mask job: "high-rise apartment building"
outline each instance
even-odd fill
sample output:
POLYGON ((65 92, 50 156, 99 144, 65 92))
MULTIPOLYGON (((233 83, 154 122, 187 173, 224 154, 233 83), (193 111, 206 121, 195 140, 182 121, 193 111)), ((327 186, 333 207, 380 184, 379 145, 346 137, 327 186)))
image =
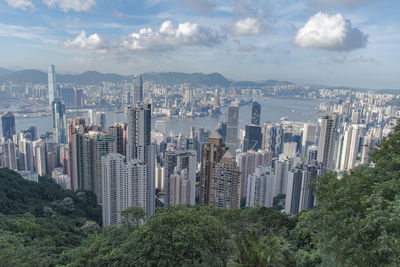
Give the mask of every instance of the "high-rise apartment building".
POLYGON ((118 153, 123 155, 126 156, 126 152, 127 134, 127 127, 125 123, 116 123, 108 128, 108 135, 112 137, 113 143, 113 151, 114 153, 118 153))
POLYGON ((228 150, 222 157, 220 161, 216 163, 214 167, 212 172, 211 187, 211 204, 219 208, 240 208, 240 192, 241 188, 240 173, 232 154, 228 150))
POLYGON ((301 188, 303 175, 303 171, 299 168, 294 168, 288 172, 287 183, 286 197, 285 204, 285 212, 288 214, 297 214, 299 211, 301 188))
POLYGON ((209 136, 207 143, 202 146, 202 152, 200 176, 200 190, 199 201, 201 206, 205 206, 212 203, 212 196, 211 194, 212 186, 213 170, 216 164, 220 161, 222 157, 228 149, 224 144, 222 136, 215 131, 209 136))
POLYGON ((146 167, 145 177, 141 177, 146 181, 146 186, 140 194, 144 194, 146 202, 139 206, 145 206, 146 213, 148 217, 154 214, 155 208, 155 153, 156 155, 155 145, 151 144, 151 104, 142 102, 138 102, 135 106, 128 107, 127 120, 128 133, 127 138, 127 160, 128 164, 132 160, 137 160, 141 164, 146 167))
POLYGON ((125 158, 123 155, 116 153, 111 153, 106 156, 102 158, 102 195, 101 193, 102 201, 102 208, 103 226, 115 225, 119 225, 121 222, 121 212, 128 201, 127 193, 128 189, 128 186, 126 178, 125 165, 125 158))
POLYGON ((3 154, 3 161, 4 167, 6 167, 12 170, 17 170, 17 150, 14 142, 10 139, 9 139, 5 141, 2 146, 3 154))
POLYGON ((19 149, 20 169, 22 171, 34 171, 34 155, 32 141, 28 140, 30 139, 21 138, 19 142, 19 149))
POLYGON ((273 207, 273 184, 274 176, 271 169, 271 166, 267 167, 263 166, 258 166, 253 173, 248 176, 247 183, 246 203, 246 207, 260 206, 267 207, 273 207))
POLYGON ((41 140, 39 140, 34 142, 35 163, 35 167, 38 174, 41 176, 45 175, 47 172, 47 168, 46 149, 46 145, 45 141, 41 140))
POLYGON ((338 169, 342 171, 352 169, 355 165, 358 152, 359 148, 360 138, 360 129, 359 125, 349 125, 345 130, 343 138, 339 142, 337 162, 338 164, 338 169))
POLYGON ((10 112, 6 112, 2 115, 1 120, 2 118, 2 132, 4 140, 5 141, 14 139, 13 138, 13 134, 14 136, 16 132, 15 123, 15 119, 14 115, 10 112))
POLYGON ((319 141, 318 144, 318 162, 323 164, 324 168, 332 170, 334 167, 334 155, 336 135, 338 124, 338 117, 335 113, 327 116, 323 116, 320 121, 319 141))
POLYGON ((267 150, 261 150, 255 151, 252 150, 245 152, 238 155, 238 165, 241 177, 241 198, 245 198, 247 192, 248 176, 254 172, 258 166, 262 166, 266 167, 272 165, 272 152, 267 150))
POLYGON ((177 182, 178 177, 180 182, 185 182, 186 186, 187 192, 186 192, 189 196, 189 204, 194 205, 195 197, 196 166, 197 164, 196 151, 183 151, 170 149, 165 152, 164 171, 164 186, 163 190, 164 196, 164 205, 167 206, 175 205, 182 202, 178 202, 179 197, 176 197, 177 191, 177 187, 181 186, 177 182), (171 179, 176 179, 174 184, 171 179), (187 179, 188 183, 186 183, 187 179))

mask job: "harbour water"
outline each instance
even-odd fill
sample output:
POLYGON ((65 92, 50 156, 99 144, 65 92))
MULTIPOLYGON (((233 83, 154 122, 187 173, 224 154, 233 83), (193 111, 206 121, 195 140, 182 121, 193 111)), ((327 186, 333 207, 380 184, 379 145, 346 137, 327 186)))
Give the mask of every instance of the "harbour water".
MULTIPOLYGON (((315 107, 319 106, 320 103, 326 101, 322 99, 279 98, 265 98, 257 100, 262 106, 261 115, 261 124, 268 122, 276 123, 284 116, 290 121, 309 122, 315 121, 317 116, 314 112, 315 107)), ((152 119, 152 127, 154 128, 155 121, 159 120, 166 121, 166 127, 167 133, 178 134, 181 132, 185 135, 188 135, 191 127, 192 126, 211 130, 215 128, 219 121, 227 121, 227 108, 223 108, 221 116, 217 117, 207 116, 208 117, 188 118, 175 118, 161 117, 152 119)), ((51 131, 52 127, 51 116, 27 118, 16 118, 16 129, 17 133, 24 129, 32 125, 37 127, 39 136, 47 131, 51 131)), ((251 105, 245 105, 240 107, 239 116, 239 128, 244 128, 244 126, 250 122, 251 112, 251 105)), ((108 126, 116 122, 126 122, 125 113, 117 113, 113 111, 106 111, 106 122, 108 126)), ((67 113, 67 118, 88 118, 87 112, 76 112, 74 113, 67 113)))

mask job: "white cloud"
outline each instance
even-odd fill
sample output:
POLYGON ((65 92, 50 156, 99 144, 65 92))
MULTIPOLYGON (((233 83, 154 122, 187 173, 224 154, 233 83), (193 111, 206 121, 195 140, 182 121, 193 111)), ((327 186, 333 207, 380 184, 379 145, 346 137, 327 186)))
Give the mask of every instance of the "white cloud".
POLYGON ((237 20, 234 24, 230 26, 230 31, 235 35, 255 35, 261 33, 263 29, 263 23, 258 19, 249 17, 247 18, 237 20))
POLYGON ((27 0, 6 0, 7 4, 13 8, 17 8, 19 9, 26 10, 26 8, 30 7, 34 7, 33 3, 31 1, 27 0))
POLYGON ((32 26, 28 27, 23 26, 6 24, 0 23, 0 36, 5 37, 12 37, 27 40, 38 40, 43 41, 47 39, 43 38, 46 36, 48 31, 46 28, 40 27, 36 27, 32 26))
POLYGON ((294 39, 294 43, 301 48, 311 48, 341 51, 347 51, 359 48, 365 47, 368 39, 368 35, 364 34, 357 28, 352 28, 351 20, 344 19, 341 14, 330 15, 330 14, 320 12, 309 18, 309 19, 304 26, 298 30, 294 39))
POLYGON ((81 31, 73 40, 68 40, 63 43, 67 47, 78 48, 82 49, 95 50, 105 49, 106 47, 106 43, 103 38, 96 33, 92 34, 88 36, 87 35, 85 31, 81 31))
POLYGON ((150 28, 143 28, 137 33, 132 33, 126 40, 122 42, 122 48, 133 50, 157 50, 161 51, 166 50, 171 50, 181 46, 212 46, 218 44, 223 37, 220 36, 217 31, 207 27, 201 26, 195 23, 180 23, 176 28, 171 21, 165 21, 160 27, 158 31, 154 31, 150 28))
POLYGON ((57 7, 65 12, 66 12, 71 9, 78 12, 82 11, 86 11, 95 6, 96 6, 96 1, 94 0, 43 0, 43 1, 47 6, 52 7, 52 8, 57 7))

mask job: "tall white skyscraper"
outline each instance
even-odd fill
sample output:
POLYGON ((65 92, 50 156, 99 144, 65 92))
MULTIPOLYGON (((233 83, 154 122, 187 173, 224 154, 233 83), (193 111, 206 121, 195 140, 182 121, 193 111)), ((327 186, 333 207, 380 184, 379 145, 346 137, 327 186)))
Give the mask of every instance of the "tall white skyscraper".
POLYGON ((357 155, 359 147, 360 137, 360 129, 359 125, 351 125, 345 129, 344 136, 343 140, 341 144, 339 144, 338 159, 339 167, 338 169, 342 171, 351 169, 355 166, 356 162, 357 155))
POLYGON ((246 207, 261 206, 268 207, 272 207, 274 194, 273 189, 273 174, 271 168, 271 166, 267 167, 263 166, 258 166, 260 167, 256 167, 255 172, 248 176, 247 184, 247 188, 246 207))
POLYGON ((185 151, 175 150, 171 149, 165 153, 165 161, 164 168, 165 166, 164 177, 164 185, 163 189, 164 195, 164 205, 167 206, 175 205, 180 203, 184 203, 194 205, 195 203, 195 193, 196 171, 196 166, 197 162, 196 155, 196 151, 191 150, 185 151), (188 192, 183 192, 188 195, 189 201, 187 202, 181 202, 179 194, 183 194, 181 190, 183 185, 184 182, 185 190, 188 192))
POLYGON ((50 65, 48 68, 48 91, 49 105, 52 105, 53 100, 56 98, 57 94, 56 82, 55 73, 55 67, 54 65, 50 65))
POLYGON ((3 150, 3 159, 4 167, 6 167, 13 170, 17 170, 16 150, 16 147, 14 142, 9 139, 5 141, 2 146, 3 150))
POLYGON ((131 95, 132 98, 131 103, 134 106, 138 103, 142 101, 143 101, 143 85, 142 78, 141 76, 136 74, 133 79, 133 92, 131 95))
POLYGON ((155 208, 155 145, 151 144, 151 104, 139 102, 134 106, 130 106, 128 109, 127 119, 128 123, 127 158, 128 164, 132 160, 136 160, 141 164, 145 165, 146 167, 145 177, 141 177, 147 182, 143 192, 146 198, 145 208, 147 216, 154 214, 155 208))
POLYGON ((126 186, 125 167, 125 158, 123 155, 115 153, 111 153, 106 156, 102 157, 102 206, 103 226, 114 225, 119 225, 121 222, 121 218, 120 211, 123 211, 124 202, 127 202, 127 188, 123 187, 126 186))
POLYGON ((33 147, 32 142, 28 139, 22 138, 19 142, 19 146, 21 169, 23 171, 33 171, 34 169, 33 147))
POLYGON ((46 168, 46 143, 42 140, 38 141, 35 141, 34 145, 35 161, 35 168, 39 175, 44 175, 47 173, 46 168))

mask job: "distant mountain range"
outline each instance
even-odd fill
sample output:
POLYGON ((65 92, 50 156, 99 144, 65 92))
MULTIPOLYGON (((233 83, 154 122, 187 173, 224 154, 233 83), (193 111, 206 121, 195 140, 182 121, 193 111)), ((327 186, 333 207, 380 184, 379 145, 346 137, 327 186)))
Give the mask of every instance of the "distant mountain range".
MULTIPOLYGON (((258 87, 268 85, 288 85, 293 83, 285 81, 281 81, 269 80, 260 82, 244 81, 232 81, 217 73, 206 74, 202 73, 163 72, 159 73, 155 72, 141 74, 144 80, 154 81, 155 83, 170 86, 178 84, 189 84, 193 86, 219 86, 223 87, 238 86, 246 88, 258 87)), ((125 76, 117 74, 105 74, 95 71, 88 71, 80 74, 57 74, 56 78, 57 82, 64 83, 71 83, 81 85, 89 85, 98 84, 104 82, 117 82, 132 81, 133 75, 125 76)), ((29 83, 47 83, 47 73, 36 70, 28 70, 12 71, 4 68, 0 68, 0 82, 29 83)))

